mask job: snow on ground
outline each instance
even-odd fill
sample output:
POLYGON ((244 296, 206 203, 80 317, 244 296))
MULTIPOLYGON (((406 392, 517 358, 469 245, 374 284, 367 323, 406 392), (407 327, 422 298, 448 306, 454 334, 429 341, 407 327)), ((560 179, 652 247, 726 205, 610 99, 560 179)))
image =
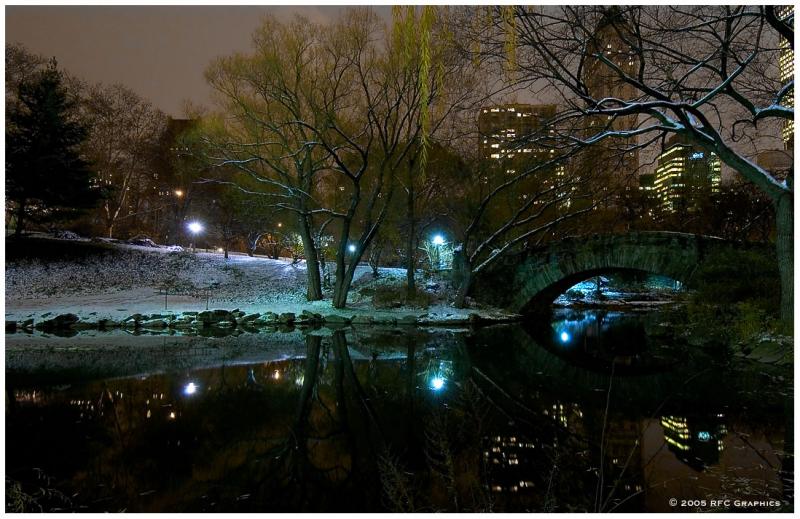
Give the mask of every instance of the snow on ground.
POLYGON ((88 240, 81 240, 84 246, 94 247, 93 252, 79 261, 62 259, 22 259, 6 262, 5 320, 50 317, 62 313, 75 313, 83 319, 122 319, 134 313, 157 313, 165 310, 164 288, 167 287, 166 311, 205 310, 208 293, 208 308, 240 309, 246 312, 300 312, 304 309, 324 314, 357 315, 361 314, 402 316, 428 314, 429 318, 466 318, 470 312, 487 315, 486 311, 455 309, 447 303, 448 294, 440 288, 428 309, 408 308, 377 310, 372 306, 371 297, 359 294, 363 288, 374 288, 380 285, 401 285, 405 277, 405 270, 394 268, 380 269, 380 276, 375 280, 368 266, 361 266, 357 270, 347 310, 332 309, 329 291, 323 301, 309 302, 305 300, 306 267, 304 261, 294 264, 288 259, 276 259, 232 253, 227 261, 222 253, 185 251, 114 243, 87 244, 88 240))

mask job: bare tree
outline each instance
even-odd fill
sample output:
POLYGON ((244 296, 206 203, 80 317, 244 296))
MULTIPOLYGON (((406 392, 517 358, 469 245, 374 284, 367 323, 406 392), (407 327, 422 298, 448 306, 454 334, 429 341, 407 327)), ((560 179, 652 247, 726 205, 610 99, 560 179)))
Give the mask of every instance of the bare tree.
POLYGON ((84 115, 91 129, 89 138, 83 150, 96 169, 99 180, 108 193, 101 207, 102 220, 108 237, 113 237, 115 226, 121 218, 135 217, 138 213, 143 199, 148 195, 154 183, 152 161, 158 142, 166 127, 166 116, 131 90, 121 85, 95 85, 84 94, 82 105, 84 115))
POLYGON ((793 299, 792 251, 793 193, 791 174, 786 179, 776 177, 751 158, 763 139, 785 122, 793 121, 793 77, 782 81, 778 74, 779 36, 788 37, 788 48, 793 48, 793 18, 779 19, 772 7, 728 6, 536 7, 515 7, 493 9, 480 35, 483 55, 487 60, 509 61, 508 42, 513 42, 513 60, 518 84, 536 85, 558 93, 564 106, 557 120, 584 129, 565 136, 578 146, 594 146, 608 142, 662 143, 666 135, 676 134, 714 154, 772 199, 777 217, 777 247, 782 285, 781 317, 791 322, 793 299), (592 87, 597 76, 614 86, 612 93, 592 87))
POLYGON ((343 308, 357 267, 385 219, 395 190, 398 172, 420 163, 413 158, 425 150, 424 136, 432 133, 446 114, 427 109, 441 96, 433 74, 423 77, 420 50, 390 32, 371 9, 350 9, 329 26, 316 25, 301 17, 286 26, 269 18, 255 36, 256 50, 251 56, 238 55, 217 61, 209 70, 208 79, 221 96, 228 118, 218 120, 219 136, 209 139, 212 164, 233 166, 257 179, 263 188, 257 192, 271 199, 274 207, 293 212, 297 217, 308 266, 308 298, 322 298, 314 230, 323 218, 338 235, 333 300, 334 307, 343 308))

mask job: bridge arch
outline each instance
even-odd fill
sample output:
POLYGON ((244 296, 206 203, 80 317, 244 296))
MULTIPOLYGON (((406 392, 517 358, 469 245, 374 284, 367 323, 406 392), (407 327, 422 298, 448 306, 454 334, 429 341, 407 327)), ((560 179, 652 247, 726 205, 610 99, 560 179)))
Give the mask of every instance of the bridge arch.
POLYGON ((476 295, 485 290, 491 303, 498 304, 518 313, 526 313, 548 307, 556 297, 577 283, 597 275, 622 271, 640 271, 669 277, 688 285, 697 270, 709 257, 735 247, 734 243, 718 238, 691 234, 668 232, 636 232, 620 235, 598 235, 566 239, 506 260, 476 286, 476 295))

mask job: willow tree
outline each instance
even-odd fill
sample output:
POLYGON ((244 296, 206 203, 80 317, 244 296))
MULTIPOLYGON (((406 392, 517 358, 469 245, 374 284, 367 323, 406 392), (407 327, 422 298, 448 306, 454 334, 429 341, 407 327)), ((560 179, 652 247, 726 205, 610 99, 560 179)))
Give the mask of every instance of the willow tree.
MULTIPOLYGON (((519 81, 532 85, 545 85, 561 95, 560 121, 606 121, 590 131, 569 136, 576 145, 589 146, 616 139, 657 142, 674 133, 713 154, 772 199, 776 214, 777 229, 776 244, 782 286, 781 317, 791 322, 793 309, 793 196, 792 175, 781 179, 757 163, 754 157, 764 139, 779 134, 781 125, 793 123, 793 76, 781 77, 778 64, 781 53, 793 48, 793 18, 778 16, 774 7, 742 6, 646 6, 617 8, 591 7, 518 7, 513 7, 513 25, 519 81), (610 84, 619 85, 614 96, 592 86, 599 74, 610 84), (786 42, 781 49, 780 36, 786 42)), ((505 61, 504 45, 508 37, 485 38, 484 53, 505 61)), ((501 34, 507 25, 499 12, 491 18, 492 29, 484 35, 501 34)))
POLYGON ((449 7, 434 7, 394 6, 393 10, 392 51, 401 58, 404 73, 416 78, 419 91, 419 129, 417 140, 407 157, 407 164, 397 179, 405 195, 405 248, 407 280, 407 298, 412 299, 416 294, 415 274, 420 222, 420 205, 431 205, 433 196, 447 196, 446 189, 451 186, 441 186, 438 171, 442 166, 430 162, 432 148, 436 146, 440 149, 449 142, 463 137, 458 131, 465 117, 471 119, 481 100, 488 96, 481 72, 461 51, 448 24, 450 13, 449 7))

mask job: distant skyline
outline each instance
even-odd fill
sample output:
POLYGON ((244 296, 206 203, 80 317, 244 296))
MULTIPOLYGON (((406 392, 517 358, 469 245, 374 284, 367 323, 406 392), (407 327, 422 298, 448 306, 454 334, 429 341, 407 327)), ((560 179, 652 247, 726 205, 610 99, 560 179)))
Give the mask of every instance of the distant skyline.
MULTIPOLYGON (((140 6, 6 6, 6 43, 20 43, 33 53, 56 58, 62 68, 86 81, 108 84, 120 83, 130 88, 169 115, 180 118, 185 100, 211 107, 211 91, 203 76, 206 67, 215 57, 250 48, 251 36, 263 16, 270 14, 287 21, 296 14, 304 15, 314 22, 326 23, 335 18, 343 8, 339 6, 140 6)), ((376 6, 376 10, 388 20, 391 16, 391 6, 376 6)))

